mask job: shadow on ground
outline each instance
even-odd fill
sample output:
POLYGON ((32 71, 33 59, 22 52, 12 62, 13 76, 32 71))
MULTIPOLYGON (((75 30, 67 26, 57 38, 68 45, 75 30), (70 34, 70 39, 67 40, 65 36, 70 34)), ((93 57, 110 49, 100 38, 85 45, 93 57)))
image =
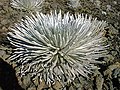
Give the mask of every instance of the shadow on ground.
POLYGON ((18 83, 18 82, 17 78, 15 74, 15 70, 13 69, 11 65, 10 65, 2 59, 0 57, 0 88, 2 88, 2 90, 25 90, 22 88, 21 87, 18 83))

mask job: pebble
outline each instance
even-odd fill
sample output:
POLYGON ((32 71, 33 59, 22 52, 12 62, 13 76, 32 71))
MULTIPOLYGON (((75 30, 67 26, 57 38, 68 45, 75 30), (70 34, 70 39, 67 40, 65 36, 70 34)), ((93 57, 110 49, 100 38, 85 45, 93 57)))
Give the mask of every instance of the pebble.
POLYGON ((102 11, 102 14, 106 15, 107 13, 104 11, 102 11))
POLYGON ((4 25, 8 24, 8 20, 6 19, 5 19, 1 21, 1 24, 4 25))

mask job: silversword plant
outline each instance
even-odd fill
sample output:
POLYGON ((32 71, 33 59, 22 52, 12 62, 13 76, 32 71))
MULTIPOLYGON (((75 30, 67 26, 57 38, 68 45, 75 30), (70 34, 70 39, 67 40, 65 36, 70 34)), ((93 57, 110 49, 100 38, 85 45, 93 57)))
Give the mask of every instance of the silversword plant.
POLYGON ((96 60, 100 57, 104 57, 106 54, 106 49, 104 33, 105 33, 104 29, 107 25, 105 21, 98 21, 98 20, 86 15, 80 14, 75 14, 75 15, 67 13, 63 15, 61 14, 61 10, 58 14, 55 10, 55 12, 51 12, 51 13, 46 15, 42 13, 37 12, 36 15, 32 15, 32 17, 27 17, 26 15, 26 20, 22 20, 22 22, 20 23, 14 24, 16 25, 10 29, 14 32, 10 32, 8 35, 9 42, 16 47, 15 51, 11 57, 10 57, 12 61, 17 62, 15 63, 19 66, 17 67, 20 68, 18 73, 22 75, 30 74, 32 76, 38 77, 41 82, 44 78, 44 81, 49 85, 53 84, 57 81, 61 81, 59 82, 64 85, 65 84, 71 82, 76 78, 80 76, 87 77, 94 72, 94 70, 99 68, 96 66, 94 66, 98 63, 102 63, 102 61, 100 61, 96 60))
POLYGON ((33 11, 40 11, 41 10, 42 2, 45 0, 12 0, 11 4, 12 6, 13 7, 17 9, 23 10, 26 11, 30 11, 28 12, 33 11))

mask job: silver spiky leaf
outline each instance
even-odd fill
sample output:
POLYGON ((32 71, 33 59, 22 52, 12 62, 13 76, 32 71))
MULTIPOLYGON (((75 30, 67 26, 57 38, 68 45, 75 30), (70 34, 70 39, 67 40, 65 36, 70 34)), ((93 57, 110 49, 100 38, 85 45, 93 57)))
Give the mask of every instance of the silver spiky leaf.
POLYGON ((40 11, 41 9, 42 2, 45 0, 12 0, 11 3, 12 7, 16 8, 17 9, 28 11, 40 11))
POLYGON ((32 15, 32 17, 26 17, 26 20, 24 20, 20 23, 16 24, 15 25, 11 30, 15 32, 9 32, 8 38, 10 41, 10 43, 16 47, 15 51, 11 57, 11 60, 16 62, 19 66, 20 70, 19 72, 21 75, 25 75, 29 73, 32 76, 40 77, 40 82, 43 78, 47 84, 50 85, 54 83, 56 81, 60 81, 64 86, 65 82, 70 82, 81 75, 85 77, 89 77, 89 73, 90 74, 98 67, 94 65, 94 64, 103 62, 101 61, 95 60, 100 57, 104 57, 106 54, 106 49, 104 33, 105 33, 104 28, 106 26, 106 22, 102 21, 99 21, 90 17, 78 14, 72 15, 68 13, 64 14, 62 17, 61 10, 57 15, 56 10, 54 13, 48 14, 46 15, 42 13, 37 13, 36 15, 32 15))

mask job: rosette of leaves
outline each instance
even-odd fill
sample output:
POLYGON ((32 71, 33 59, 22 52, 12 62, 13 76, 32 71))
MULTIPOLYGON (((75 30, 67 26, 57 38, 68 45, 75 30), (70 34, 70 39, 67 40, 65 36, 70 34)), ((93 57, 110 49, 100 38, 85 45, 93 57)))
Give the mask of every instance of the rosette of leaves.
POLYGON ((44 0, 12 0, 11 3, 12 7, 13 7, 20 10, 29 11, 27 12, 34 11, 40 11, 42 6, 42 4, 44 0))
POLYGON ((101 57, 105 57, 107 53, 106 49, 107 45, 105 45, 106 38, 104 36, 105 32, 104 29, 107 25, 105 21, 98 21, 98 20, 86 15, 81 14, 77 14, 73 15, 68 12, 63 15, 61 14, 61 10, 58 14, 55 10, 55 12, 51 12, 51 13, 46 15, 42 13, 36 13, 36 15, 32 15, 31 17, 26 16, 26 18, 24 21, 23 19, 21 23, 17 23, 10 29, 14 32, 9 32, 8 37, 10 43, 16 47, 13 53, 10 58, 12 62, 13 61, 16 62, 18 69, 19 67, 19 72, 16 73, 18 73, 22 76, 29 74, 33 77, 38 77, 39 81, 40 81, 44 80, 48 86, 49 85, 53 84, 57 81, 58 81, 63 85, 64 85, 71 82, 76 78, 80 76, 82 76, 88 78, 90 74, 94 73, 94 69, 95 70, 99 68, 95 65, 98 63, 102 63, 104 61, 99 61, 98 58, 101 57))

